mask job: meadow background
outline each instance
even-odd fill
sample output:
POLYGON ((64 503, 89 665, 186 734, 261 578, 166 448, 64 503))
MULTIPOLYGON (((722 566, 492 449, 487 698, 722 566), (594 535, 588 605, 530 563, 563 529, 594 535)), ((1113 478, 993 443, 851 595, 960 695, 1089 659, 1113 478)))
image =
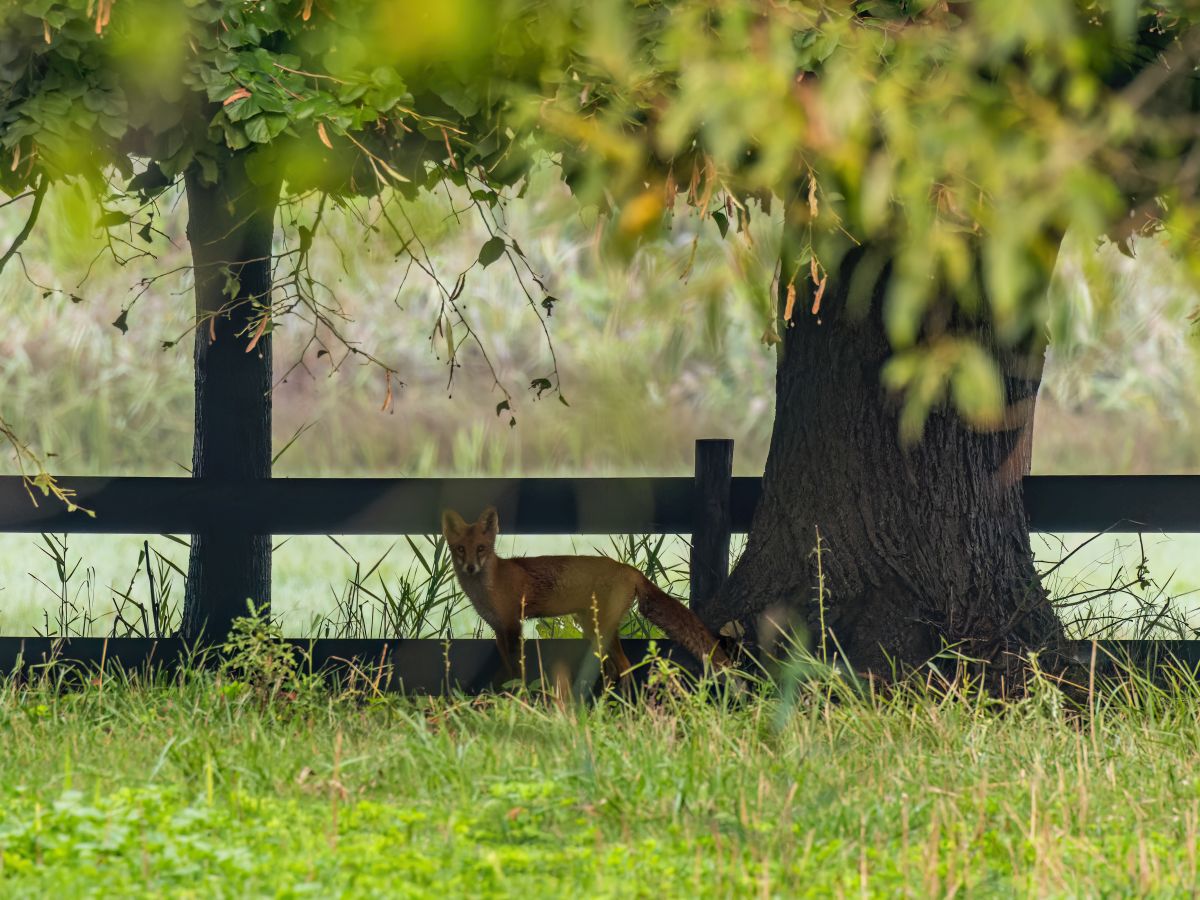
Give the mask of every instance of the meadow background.
MULTIPOLYGON (((779 221, 757 209, 749 232, 721 237, 716 226, 681 209, 660 241, 631 250, 614 247, 596 213, 579 208, 547 168, 506 208, 504 224, 558 302, 547 320, 525 295, 514 271, 500 263, 468 271, 463 298, 469 322, 511 399, 516 425, 495 411, 503 396, 481 351, 457 332, 459 367, 449 368, 438 286, 428 275, 395 262, 395 241, 379 230, 377 206, 326 213, 311 261, 342 335, 396 370, 403 381, 388 411, 383 370, 309 344, 315 328, 301 313, 278 320, 275 331, 276 389, 275 393, 276 476, 681 475, 691 472, 693 442, 700 437, 734 437, 736 474, 761 474, 773 413, 773 352, 761 339, 770 322, 779 221), (565 403, 527 388, 557 370, 565 403)), ((55 187, 22 260, 0 276, 0 412, 62 475, 182 475, 191 456, 191 284, 180 194, 159 204, 149 256, 118 262, 143 246, 132 232, 107 239, 94 225, 95 199, 76 186, 55 187), (126 309, 127 334, 112 324, 126 309)), ((1200 473, 1200 374, 1192 315, 1200 303, 1162 246, 1142 239, 1133 258, 1075 241, 1063 252, 1050 320, 1052 344, 1035 426, 1034 473, 1200 473)), ((169 603, 180 599, 187 547, 167 536, 9 536, 0 536, 0 633, 110 632, 115 598, 147 601, 152 579, 169 603), (140 559, 146 541, 153 553, 150 577, 140 559)), ((275 608, 289 634, 314 634, 354 608, 375 609, 409 593, 440 604, 438 615, 409 624, 418 630, 476 634, 478 623, 437 567, 433 542, 402 538, 279 538, 275 558, 275 608)), ((1052 590, 1083 635, 1140 611, 1159 627, 1190 634, 1194 591, 1200 587, 1200 541, 1185 534, 1107 537, 1090 543, 1061 568, 1055 565, 1089 535, 1047 535, 1035 540, 1052 590), (1176 611, 1156 620, 1164 603, 1176 611)), ((443 284, 470 268, 489 233, 460 197, 438 195, 390 210, 412 221, 443 284)), ((501 540, 501 553, 607 552, 655 569, 662 583, 686 595, 686 535, 660 543, 560 536, 501 540)), ((311 221, 311 205, 281 210, 280 251, 296 244, 295 224, 311 221)), ((0 236, 16 233, 20 211, 0 209, 0 236)), ((0 472, 15 473, 15 460, 5 454, 0 472)))

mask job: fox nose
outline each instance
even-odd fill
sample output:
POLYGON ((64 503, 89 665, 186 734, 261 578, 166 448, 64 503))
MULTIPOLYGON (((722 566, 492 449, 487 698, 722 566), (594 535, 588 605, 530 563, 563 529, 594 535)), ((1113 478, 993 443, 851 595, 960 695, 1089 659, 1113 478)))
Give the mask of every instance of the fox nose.
POLYGON ((469 574, 476 574, 479 570, 479 566, 474 563, 469 563, 464 566, 466 572, 469 574))

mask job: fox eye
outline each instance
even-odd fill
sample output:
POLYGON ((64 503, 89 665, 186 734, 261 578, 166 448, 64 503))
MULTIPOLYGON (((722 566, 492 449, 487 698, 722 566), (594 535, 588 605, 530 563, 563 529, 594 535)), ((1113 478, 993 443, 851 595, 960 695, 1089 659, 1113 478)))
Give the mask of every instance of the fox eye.
POLYGON ((462 555, 465 551, 465 547, 463 545, 459 545, 455 548, 455 552, 462 555))
POLYGON ((486 549, 486 545, 479 545, 477 548, 477 553, 480 554, 484 553, 486 549))

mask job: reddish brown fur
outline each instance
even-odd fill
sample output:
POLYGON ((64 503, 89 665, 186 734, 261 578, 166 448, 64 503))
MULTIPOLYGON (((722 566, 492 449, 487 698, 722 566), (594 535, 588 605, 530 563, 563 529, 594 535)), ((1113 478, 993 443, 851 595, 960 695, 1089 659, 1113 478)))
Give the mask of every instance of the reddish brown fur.
POLYGON ((721 667, 731 664, 707 628, 681 602, 662 591, 636 569, 622 563, 599 556, 549 556, 502 559, 493 552, 499 524, 495 509, 488 507, 474 523, 468 523, 453 510, 443 513, 442 525, 459 582, 480 616, 493 628, 508 674, 513 677, 522 620, 572 614, 587 638, 600 642, 607 676, 616 681, 631 667, 616 634, 622 619, 636 598, 641 613, 700 659, 708 658, 721 667))

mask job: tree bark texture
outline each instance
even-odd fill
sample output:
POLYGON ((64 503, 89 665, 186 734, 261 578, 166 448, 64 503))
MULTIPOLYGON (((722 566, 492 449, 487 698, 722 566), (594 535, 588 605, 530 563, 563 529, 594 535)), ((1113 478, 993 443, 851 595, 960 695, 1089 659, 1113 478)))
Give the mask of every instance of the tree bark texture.
MULTIPOLYGON (((762 492, 745 551, 705 618, 714 631, 733 621, 761 644, 778 625, 786 632, 800 623, 814 648, 823 644, 830 656, 843 654, 852 666, 884 676, 924 663, 949 645, 965 655, 993 663, 992 673, 1014 666, 1017 652, 1058 639, 1062 629, 1035 571, 1021 492, 1021 478, 1029 469, 1033 407, 1041 376, 1041 351, 1028 355, 1023 367, 1009 361, 1005 378, 1010 409, 1002 430, 983 432, 969 427, 948 407, 933 410, 920 443, 904 445, 898 431, 900 404, 881 384, 881 369, 891 353, 880 311, 891 267, 871 265, 865 249, 851 252, 832 277, 817 316, 799 302, 779 349, 776 414, 762 492), (857 315, 848 310, 848 293, 858 267, 879 273, 857 315)), ((958 323, 957 333, 969 332, 986 345, 991 341, 987 325, 958 323)))
MULTIPOLYGON (((272 361, 269 329, 249 350, 271 290, 271 256, 274 215, 281 185, 255 185, 247 176, 241 158, 233 156, 222 163, 216 184, 205 184, 196 165, 185 173, 188 207, 188 233, 194 267, 197 322, 194 359, 195 399, 193 477, 245 481, 270 478, 272 457, 271 416, 272 361)), ((221 641, 234 618, 247 614, 247 599, 269 608, 271 583, 271 537, 239 532, 235 521, 222 531, 192 536, 181 630, 187 640, 221 641)))

